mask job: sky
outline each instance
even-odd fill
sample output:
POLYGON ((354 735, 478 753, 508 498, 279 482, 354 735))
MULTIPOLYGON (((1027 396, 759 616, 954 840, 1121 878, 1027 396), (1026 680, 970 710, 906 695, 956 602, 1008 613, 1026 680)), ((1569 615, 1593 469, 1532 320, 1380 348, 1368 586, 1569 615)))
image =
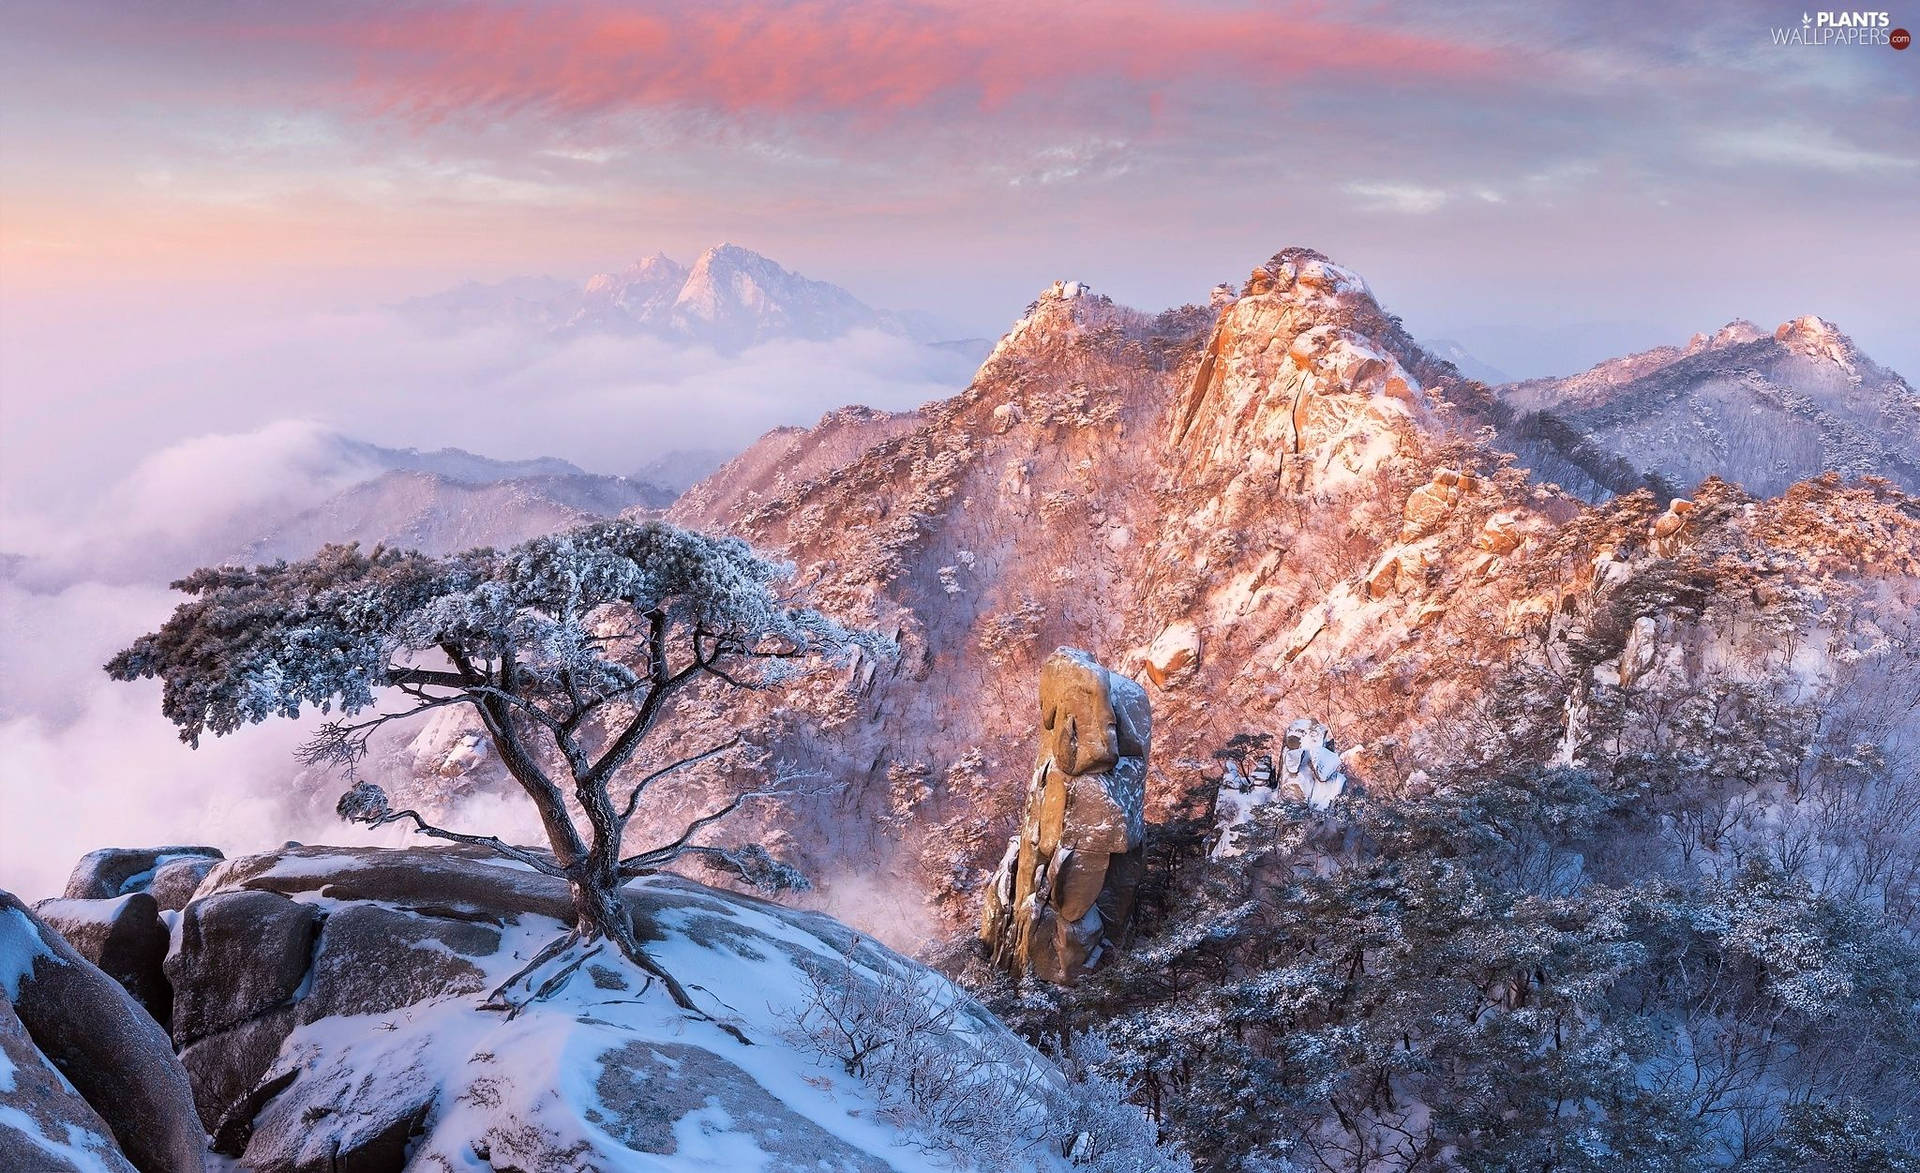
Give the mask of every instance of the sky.
MULTIPOLYGON (((200 755, 177 750, 150 687, 107 684, 99 662, 167 612, 165 583, 263 515, 317 501, 351 471, 331 462, 343 436, 390 445, 458 445, 500 458, 556 455, 620 474, 673 447, 725 447, 848 402, 903 408, 958 390, 969 373, 950 354, 869 332, 836 344, 784 342, 725 357, 642 339, 589 338, 531 349, 511 334, 422 335, 387 307, 461 282, 540 273, 578 280, 659 250, 684 262, 721 240, 742 244, 884 308, 932 312, 960 336, 997 336, 1051 280, 1075 278, 1144 310, 1198 301, 1287 245, 1311 245, 1366 275, 1384 305, 1424 338, 1449 338, 1513 375, 1560 373, 1746 317, 1767 325, 1812 312, 1836 321, 1886 366, 1920 375, 1920 50, 1775 44, 1814 12, 1776 3, 1364 3, 929 0, 907 3, 520 3, 0 0, 0 775, 0 808, 29 815, 0 848, 9 887, 44 895, 85 847, 159 836, 247 844, 328 824, 326 804, 284 799, 291 730, 253 730, 200 755)), ((1919 7, 1890 13, 1891 27, 1920 27, 1919 7)))
MULTIPOLYGON (((997 334, 1048 280, 1075 277, 1146 309, 1195 299, 1286 245, 1309 244, 1360 270, 1420 335, 1455 335, 1496 365, 1538 374, 1748 316, 1769 324, 1810 311, 1834 319, 1895 368, 1920 369, 1914 306, 1920 303, 1920 50, 1773 45, 1771 29, 1800 24, 1802 7, 1775 3, 1283 3, 1055 2, 414 4, 118 3, 0 3, 0 295, 20 334, 67 324, 216 315, 220 309, 362 305, 470 279, 534 272, 581 277, 657 249, 682 258, 733 239, 884 306, 934 311, 968 334, 997 334)), ((1920 5, 1892 20, 1920 26, 1920 5)))

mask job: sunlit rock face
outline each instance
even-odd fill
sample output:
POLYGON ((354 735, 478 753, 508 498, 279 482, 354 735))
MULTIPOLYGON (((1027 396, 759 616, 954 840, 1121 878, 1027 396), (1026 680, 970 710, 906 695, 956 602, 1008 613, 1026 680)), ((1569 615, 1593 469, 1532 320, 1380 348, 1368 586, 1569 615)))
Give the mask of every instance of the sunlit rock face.
POLYGON ((1070 984, 1104 960, 1130 918, 1143 860, 1145 784, 1152 721, 1146 696, 1140 685, 1101 666, 1084 652, 1062 647, 1041 667, 1040 696, 1042 740, 1018 831, 985 898, 981 933, 997 964, 1015 973, 1029 972, 1057 984, 1070 984))
MULTIPOLYGON (((778 695, 693 697, 662 732, 661 762, 743 735, 780 774, 834 779, 830 793, 742 808, 723 834, 773 845, 817 882, 807 898, 905 948, 973 928, 1024 816, 1035 745, 1046 736, 1034 711, 1033 686, 1053 648, 1070 645, 1145 687, 1153 705, 1155 756, 1146 819, 1199 815, 1220 788, 1220 749, 1242 733, 1280 739, 1289 721, 1308 714, 1328 726, 1349 784, 1392 795, 1480 752, 1459 730, 1488 719, 1590 762, 1641 726, 1636 707, 1748 687, 1826 706, 1877 677, 1902 653, 1886 637, 1916 610, 1917 514, 1894 487, 1814 479, 1770 500, 1720 482, 1683 495, 1695 508, 1632 492, 1593 507, 1487 439, 1503 410, 1488 390, 1422 350, 1358 277, 1310 249, 1289 248, 1259 263, 1244 284, 1155 315, 1134 311, 1077 281, 1048 285, 1010 328, 964 390, 910 412, 834 411, 810 429, 778 429, 679 499, 670 521, 738 535, 796 564, 796 588, 837 616, 899 638, 899 658, 803 681, 778 695), (1639 618, 1653 629, 1625 647, 1639 618)), ((405 757, 414 789, 393 788, 423 809, 491 769, 452 718, 405 757)), ((697 774, 635 822, 634 848, 766 780, 764 773, 697 774)), ((1699 356, 1788 343, 1755 329, 1701 339, 1699 356)))

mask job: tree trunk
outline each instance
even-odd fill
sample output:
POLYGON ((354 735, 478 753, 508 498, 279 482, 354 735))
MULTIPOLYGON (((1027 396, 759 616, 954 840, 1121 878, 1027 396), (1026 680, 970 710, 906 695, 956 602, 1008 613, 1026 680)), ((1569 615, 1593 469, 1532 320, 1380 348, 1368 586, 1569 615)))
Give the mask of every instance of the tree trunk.
POLYGON ((593 879, 569 879, 576 928, 584 939, 604 938, 614 944, 623 954, 637 961, 641 951, 628 907, 618 894, 617 883, 612 886, 597 882, 593 879))
POLYGON ((613 943, 629 960, 662 982, 677 1005, 704 1018, 708 1016, 697 1008, 681 983, 650 957, 640 945, 628 907, 619 895, 620 882, 616 872, 609 883, 596 873, 583 879, 579 873, 569 879, 575 918, 575 930, 583 940, 605 939, 613 943))

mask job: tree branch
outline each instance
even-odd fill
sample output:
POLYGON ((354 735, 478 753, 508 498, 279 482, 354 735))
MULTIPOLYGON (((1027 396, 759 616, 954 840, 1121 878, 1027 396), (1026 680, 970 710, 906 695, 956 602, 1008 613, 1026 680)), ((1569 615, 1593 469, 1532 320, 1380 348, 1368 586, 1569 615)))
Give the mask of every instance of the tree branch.
POLYGON ((622 824, 631 818, 641 794, 650 784, 674 772, 712 757, 741 744, 742 737, 737 735, 724 743, 692 756, 682 759, 649 774, 639 780, 632 789, 620 816, 622 824))
POLYGON ((381 826, 404 820, 411 820, 415 825, 415 831, 426 836, 488 849, 504 857, 523 863, 548 876, 565 879, 567 872, 530 851, 508 844, 494 836, 479 836, 455 832, 429 824, 415 810, 407 809, 388 813, 373 820, 363 820, 370 826, 381 826))
POLYGON ((698 831, 730 814, 749 799, 767 797, 789 797, 801 792, 790 790, 761 790, 746 792, 736 796, 720 809, 696 819, 671 843, 620 860, 620 874, 624 878, 648 874, 684 853, 691 839, 698 831))
POLYGON ((410 667, 388 667, 387 674, 387 683, 391 685, 420 685, 464 689, 470 688, 477 682, 460 673, 410 667))

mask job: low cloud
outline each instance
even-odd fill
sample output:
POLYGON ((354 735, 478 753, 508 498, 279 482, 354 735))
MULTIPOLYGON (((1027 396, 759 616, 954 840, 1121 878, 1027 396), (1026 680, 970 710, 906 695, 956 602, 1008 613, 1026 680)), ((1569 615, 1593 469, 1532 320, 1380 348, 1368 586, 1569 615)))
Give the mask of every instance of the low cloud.
POLYGON ((853 403, 898 410, 952 394, 966 384, 975 365, 964 356, 877 331, 857 331, 833 341, 775 340, 731 356, 649 337, 592 335, 557 341, 503 326, 448 334, 423 329, 394 312, 369 312, 223 322, 217 335, 199 322, 200 348, 183 354, 172 322, 129 326, 112 356, 97 356, 93 322, 33 339, 22 377, 12 381, 7 466, 0 474, 10 495, 47 513, 97 499, 103 485, 120 485, 131 525, 195 529, 202 509, 229 497, 276 492, 312 477, 328 458, 290 419, 379 444, 435 448, 452 445, 498 458, 563 457, 593 471, 623 474, 674 448, 740 448, 771 426, 811 423, 828 410, 853 403), (282 430, 229 449, 222 438, 276 426, 282 430), (153 450, 187 442, 161 458, 153 450))
MULTIPOLYGON (((364 843, 370 835, 337 821, 331 807, 338 780, 303 772, 292 753, 312 722, 275 722, 187 749, 160 714, 157 682, 112 683, 100 666, 180 602, 164 583, 197 565, 230 556, 271 523, 377 472, 358 440, 389 446, 460 447, 494 457, 559 456, 593 470, 624 473, 675 447, 742 447, 771 425, 806 423, 847 402, 905 409, 963 387, 973 364, 954 354, 872 331, 829 342, 774 342, 732 357, 644 338, 588 337, 553 343, 503 329, 434 336, 386 312, 237 325, 223 348, 128 367, 89 382, 88 343, 76 337, 69 367, 40 357, 9 410, 5 501, 0 513, 0 811, 0 885, 32 898, 57 893, 76 858, 94 847, 206 841, 230 851, 260 850, 290 839, 364 843)), ((498 796, 480 795, 455 820, 512 833, 518 809, 498 796)))

